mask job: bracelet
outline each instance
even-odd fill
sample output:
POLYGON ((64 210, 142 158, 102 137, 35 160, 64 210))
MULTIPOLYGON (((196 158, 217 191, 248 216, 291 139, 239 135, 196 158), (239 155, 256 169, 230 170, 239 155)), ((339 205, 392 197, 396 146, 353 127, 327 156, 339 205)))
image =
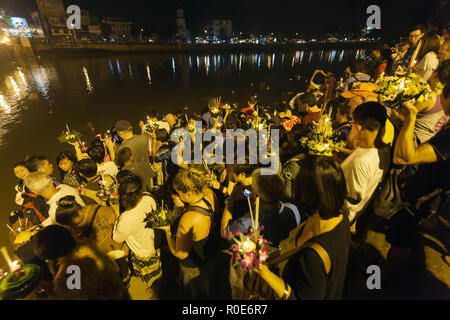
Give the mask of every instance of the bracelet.
POLYGON ((286 300, 290 295, 289 293, 289 289, 290 289, 288 284, 286 282, 285 285, 283 296, 281 298, 282 300, 286 300))

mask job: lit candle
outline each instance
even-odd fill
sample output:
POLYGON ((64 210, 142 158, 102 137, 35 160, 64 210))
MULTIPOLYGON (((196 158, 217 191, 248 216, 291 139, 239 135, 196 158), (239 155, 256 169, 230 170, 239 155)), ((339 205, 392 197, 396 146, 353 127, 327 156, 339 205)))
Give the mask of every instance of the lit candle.
POLYGON ((19 270, 20 270, 21 266, 20 267, 19 261, 16 260, 12 262, 10 267, 11 271, 11 272, 15 272, 19 270))
POLYGON ((405 79, 402 79, 401 83, 400 84, 399 89, 402 90, 404 88, 405 84, 405 79))
POLYGON ((246 240, 248 241, 245 241, 242 245, 242 250, 246 253, 250 252, 256 249, 256 244, 252 241, 246 240))
POLYGON ((6 247, 2 247, 0 250, 4 258, 8 264, 9 267, 11 272, 14 272, 20 269, 20 265, 19 265, 18 261, 11 261, 7 250, 6 247))

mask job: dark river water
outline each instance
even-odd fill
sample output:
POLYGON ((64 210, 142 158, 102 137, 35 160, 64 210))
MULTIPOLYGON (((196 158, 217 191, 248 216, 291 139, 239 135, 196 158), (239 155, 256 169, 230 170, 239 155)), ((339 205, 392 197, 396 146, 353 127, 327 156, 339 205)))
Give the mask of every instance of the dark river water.
POLYGON ((54 175, 59 179, 55 161, 57 154, 64 150, 72 150, 72 146, 59 143, 57 137, 67 124, 83 134, 83 140, 89 142, 96 132, 105 132, 119 119, 128 119, 137 129, 139 120, 145 120, 145 107, 153 106, 161 115, 188 106, 191 111, 199 111, 205 107, 209 97, 222 96, 222 101, 244 105, 251 94, 257 94, 262 105, 267 105, 289 99, 303 87, 316 68, 334 72, 339 75, 350 62, 365 53, 361 50, 278 51, 273 53, 179 54, 163 54, 98 57, 48 58, 16 62, 0 62, 0 246, 9 245, 7 224, 9 213, 17 208, 14 201, 16 180, 12 168, 13 164, 24 159, 28 155, 46 155, 54 165, 54 175))

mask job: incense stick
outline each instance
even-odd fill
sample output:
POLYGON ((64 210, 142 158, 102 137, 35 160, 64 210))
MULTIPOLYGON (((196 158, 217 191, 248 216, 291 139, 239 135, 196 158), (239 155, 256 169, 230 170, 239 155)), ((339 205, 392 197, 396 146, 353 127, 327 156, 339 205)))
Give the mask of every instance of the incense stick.
POLYGON ((253 215, 252 208, 250 200, 250 197, 247 197, 249 207, 251 216, 251 219, 253 230, 255 230, 254 219, 253 215))
POLYGON ((257 237, 257 233, 256 228, 259 228, 259 211, 260 199, 258 196, 256 199, 256 210, 255 217, 256 215, 255 222, 255 240, 258 241, 257 237))
POLYGON ((14 230, 7 224, 5 225, 14 233, 16 233, 15 230, 14 230))

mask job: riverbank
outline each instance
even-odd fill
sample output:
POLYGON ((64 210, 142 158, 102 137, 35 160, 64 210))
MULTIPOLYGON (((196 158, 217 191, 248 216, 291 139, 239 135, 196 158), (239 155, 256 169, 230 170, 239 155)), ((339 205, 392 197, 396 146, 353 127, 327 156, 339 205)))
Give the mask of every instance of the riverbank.
POLYGON ((335 42, 325 43, 321 42, 294 44, 268 44, 264 45, 250 44, 198 44, 192 45, 170 44, 122 44, 100 43, 80 43, 76 44, 66 43, 60 43, 52 45, 39 43, 34 43, 33 46, 36 55, 41 56, 55 57, 62 56, 66 57, 75 56, 98 56, 126 54, 159 53, 175 53, 198 52, 218 53, 249 52, 268 52, 306 50, 338 50, 366 48, 373 45, 374 41, 363 41, 359 42, 335 42))

